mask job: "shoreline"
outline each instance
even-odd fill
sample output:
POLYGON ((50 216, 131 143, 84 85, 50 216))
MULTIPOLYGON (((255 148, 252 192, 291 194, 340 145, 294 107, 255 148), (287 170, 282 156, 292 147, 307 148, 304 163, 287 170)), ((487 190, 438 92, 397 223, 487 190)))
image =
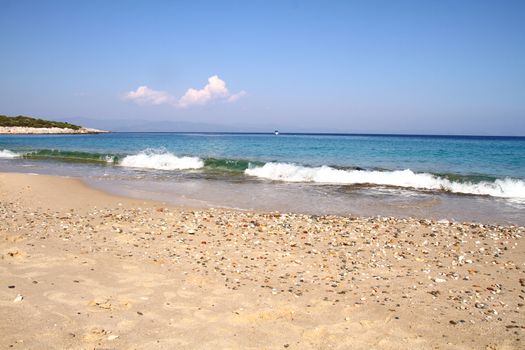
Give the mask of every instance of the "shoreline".
MULTIPOLYGON (((368 193, 366 188, 358 189, 352 199, 346 196, 344 191, 339 191, 337 186, 313 186, 290 183, 267 183, 247 180, 234 182, 219 178, 194 177, 172 181, 140 179, 118 178, 118 171, 125 168, 111 166, 104 168, 110 176, 99 178, 88 165, 85 169, 75 163, 76 168, 62 167, 55 171, 52 163, 27 161, 29 163, 9 165, 9 157, 1 168, 0 172, 17 173, 36 173, 52 176, 67 176, 81 179, 89 187, 118 196, 164 202, 180 207, 209 208, 219 208, 263 213, 275 211, 298 214, 349 216, 367 218, 382 217, 402 219, 445 220, 462 223, 478 223, 486 225, 505 225, 525 226, 525 220, 519 213, 518 207, 520 203, 513 203, 503 199, 484 196, 415 191, 413 196, 403 198, 392 192, 378 201, 375 196, 368 193), (319 196, 315 189, 326 188, 324 196, 319 196), (260 198, 256 202, 249 198, 260 198)), ((16 154, 12 153, 12 159, 19 162, 16 158, 16 154)))
POLYGON ((309 215, 223 209, 193 209, 152 201, 118 197, 92 188, 76 178, 0 172, 0 276, 4 282, 0 288, 0 304, 3 310, 0 320, 0 347, 27 348, 250 348, 292 349, 317 348, 389 349, 400 348, 435 349, 517 349, 523 346, 525 327, 523 308, 525 294, 524 227, 382 217, 354 217, 330 215, 309 215))
POLYGON ((215 206, 203 200, 193 199, 187 199, 191 202, 201 202, 207 204, 193 205, 186 203, 182 204, 162 198, 149 197, 140 192, 133 192, 111 189, 110 186, 100 186, 93 182, 88 181, 80 176, 74 175, 44 174, 27 172, 11 171, 0 171, 0 176, 10 174, 8 175, 36 176, 47 178, 67 180, 71 180, 78 183, 77 185, 82 187, 88 191, 92 191, 112 198, 137 203, 146 203, 151 206, 158 205, 172 208, 176 210, 214 210, 258 214, 273 214, 296 215, 310 217, 331 217, 350 218, 353 220, 388 220, 401 221, 405 220, 422 221, 435 225, 439 224, 478 225, 489 227, 500 228, 507 227, 525 230, 525 225, 513 222, 506 223, 493 221, 461 220, 446 217, 438 218, 434 218, 422 216, 399 215, 362 215, 349 212, 348 214, 330 213, 313 213, 298 211, 289 211, 265 209, 255 209, 217 205, 215 206))

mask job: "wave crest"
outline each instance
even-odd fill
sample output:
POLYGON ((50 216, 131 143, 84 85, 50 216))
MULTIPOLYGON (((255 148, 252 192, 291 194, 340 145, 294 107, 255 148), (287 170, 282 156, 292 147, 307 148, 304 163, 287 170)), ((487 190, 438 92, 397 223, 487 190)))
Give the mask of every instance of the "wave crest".
POLYGON ((20 157, 20 154, 18 154, 9 150, 5 149, 4 150, 0 150, 0 158, 9 159, 17 158, 20 157))
POLYGON ((484 181, 479 183, 465 182, 458 182, 426 173, 414 173, 411 169, 392 171, 339 170, 328 166, 314 167, 306 167, 288 163, 267 163, 263 166, 246 169, 244 174, 261 178, 289 182, 309 182, 331 184, 365 184, 380 185, 427 190, 437 190, 468 194, 485 195, 510 198, 525 199, 525 182, 521 180, 508 178, 498 179, 493 182, 484 181))
POLYGON ((134 155, 129 155, 123 158, 119 163, 120 166, 128 167, 152 169, 165 170, 180 170, 199 169, 204 166, 204 162, 199 157, 189 157, 187 156, 179 157, 169 152, 149 151, 143 151, 134 155))

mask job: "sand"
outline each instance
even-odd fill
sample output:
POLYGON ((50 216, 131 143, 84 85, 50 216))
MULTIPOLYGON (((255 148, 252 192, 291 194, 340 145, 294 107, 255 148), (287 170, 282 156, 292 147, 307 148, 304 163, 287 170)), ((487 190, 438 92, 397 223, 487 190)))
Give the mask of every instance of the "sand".
POLYGON ((218 209, 179 208, 160 203, 116 197, 88 188, 79 179, 0 173, 0 349, 29 349, 521 349, 525 347, 525 251, 523 242, 524 228, 414 219, 368 218, 249 212, 218 209))

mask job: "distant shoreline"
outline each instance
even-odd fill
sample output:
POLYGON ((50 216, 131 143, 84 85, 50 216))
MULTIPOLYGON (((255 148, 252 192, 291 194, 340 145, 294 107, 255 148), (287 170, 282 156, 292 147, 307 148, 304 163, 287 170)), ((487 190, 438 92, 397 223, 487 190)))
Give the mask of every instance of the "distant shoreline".
POLYGON ((28 135, 35 134, 90 134, 109 133, 110 131, 101 130, 92 128, 87 128, 83 127, 79 129, 60 128, 56 127, 46 128, 31 127, 11 126, 0 126, 0 134, 28 135))

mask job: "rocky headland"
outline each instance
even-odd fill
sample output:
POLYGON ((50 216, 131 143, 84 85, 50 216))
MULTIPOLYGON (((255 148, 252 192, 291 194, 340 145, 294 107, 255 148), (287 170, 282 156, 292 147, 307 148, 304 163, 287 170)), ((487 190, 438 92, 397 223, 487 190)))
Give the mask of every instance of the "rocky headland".
POLYGON ((80 127, 79 129, 62 128, 54 127, 45 128, 41 127, 21 127, 17 126, 13 127, 0 126, 0 134, 89 134, 108 133, 109 131, 102 130, 91 128, 80 127))
POLYGON ((12 117, 4 115, 0 115, 0 134, 88 134, 107 133, 107 131, 84 127, 66 122, 54 121, 47 120, 25 116, 21 116, 12 117))

